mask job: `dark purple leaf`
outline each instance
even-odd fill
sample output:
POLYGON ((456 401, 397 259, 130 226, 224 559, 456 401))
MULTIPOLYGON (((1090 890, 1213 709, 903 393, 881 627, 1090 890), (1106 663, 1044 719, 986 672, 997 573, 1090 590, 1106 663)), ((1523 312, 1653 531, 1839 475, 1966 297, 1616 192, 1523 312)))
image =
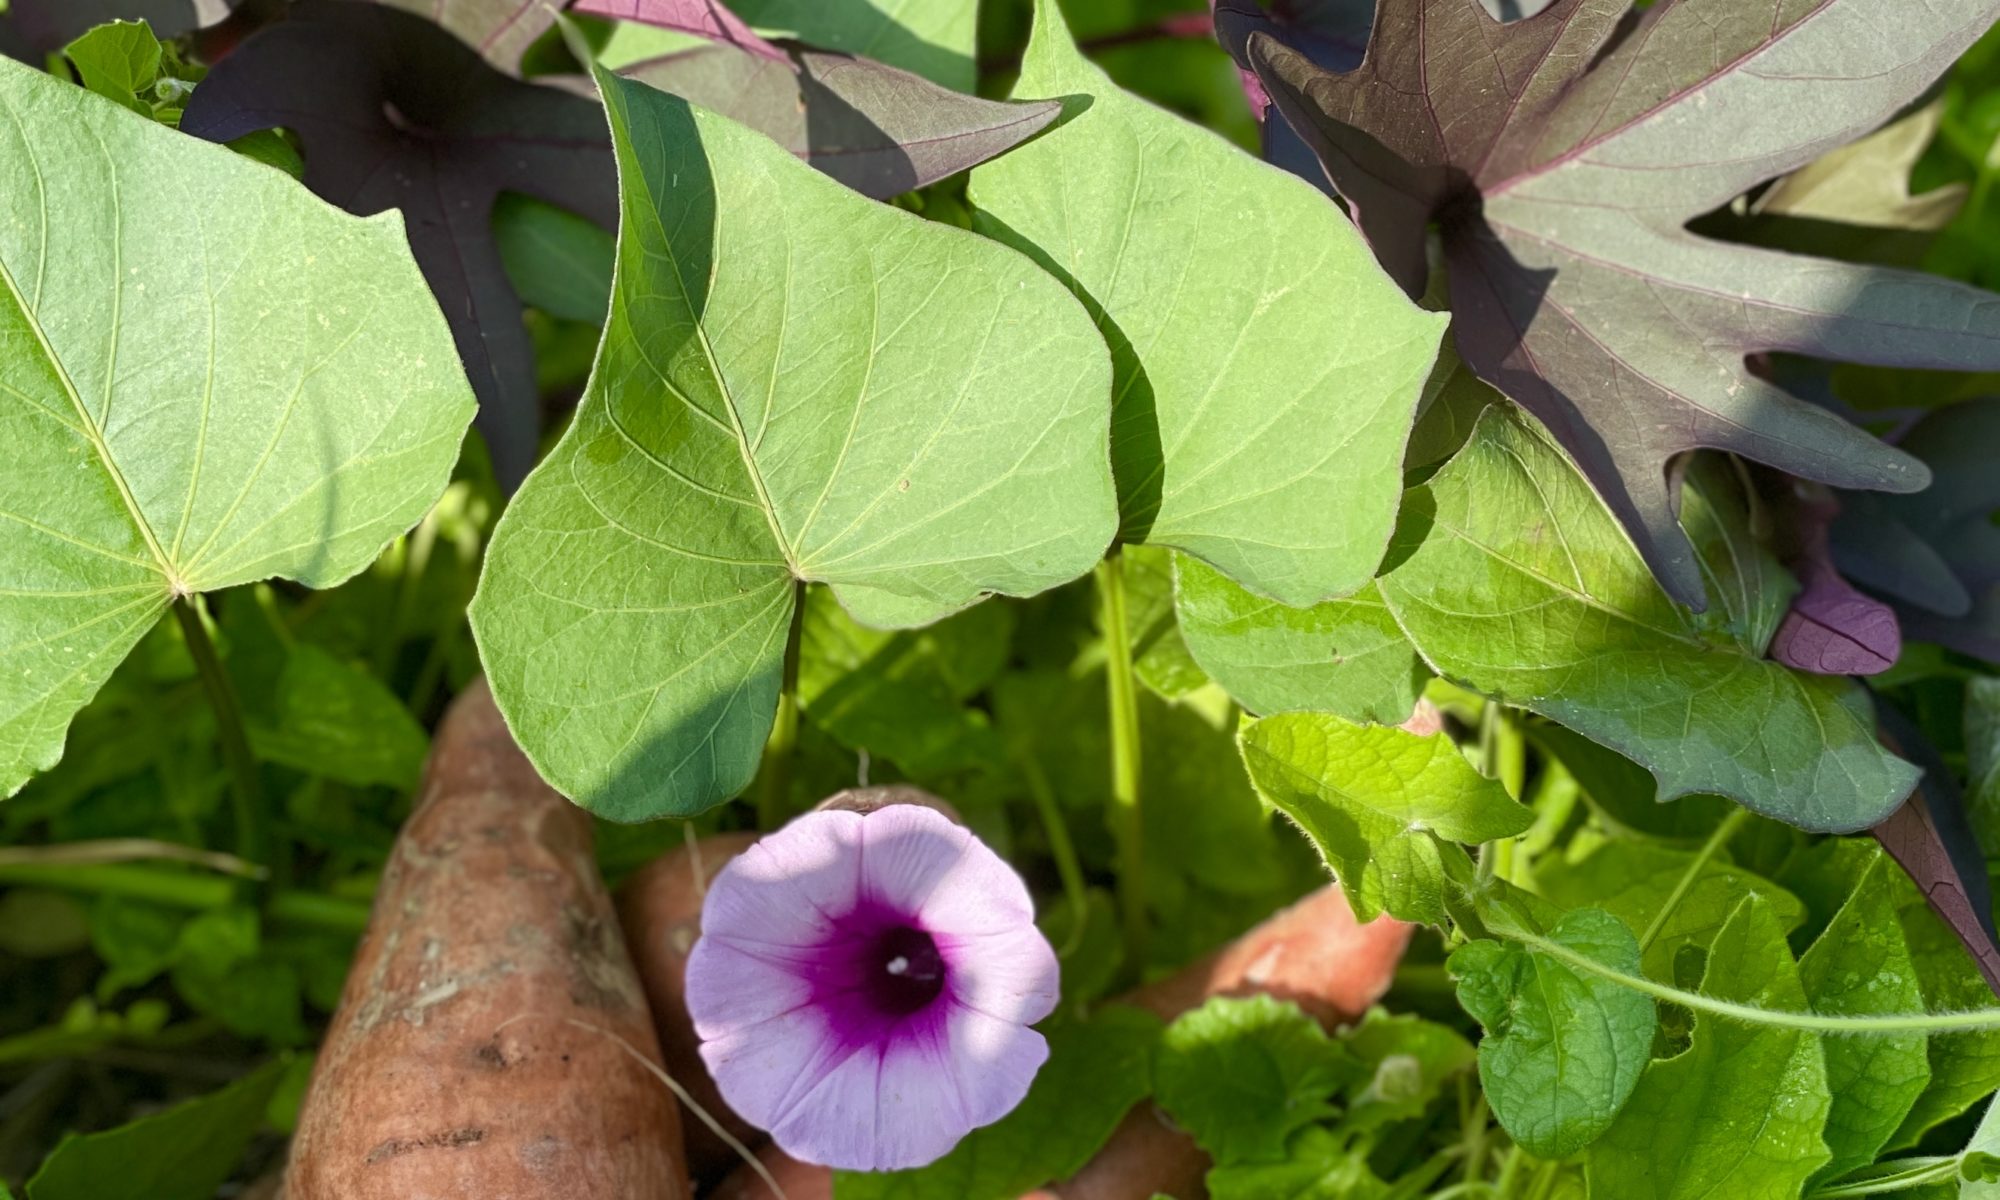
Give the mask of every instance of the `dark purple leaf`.
POLYGON ((1912 424, 1897 443, 1930 467, 1936 481, 1931 488, 1915 496, 1854 495, 1845 499, 1843 513, 1833 526, 1834 556, 1844 574, 1895 602, 1907 634, 2000 663, 2000 524, 2000 403, 2000 397, 1978 397, 1937 408, 1912 424))
POLYGON ((1440 229, 1458 349, 1479 375, 1537 415, 1575 459, 1674 597, 1699 608, 1705 599, 1695 556, 1677 523, 1669 463, 1691 449, 1711 446, 1837 487, 1907 492, 1924 488, 1930 475, 1919 460, 1751 374, 1744 357, 1771 350, 1842 361, 1969 370, 2000 368, 2000 306, 1991 295, 1931 276, 1716 242, 1687 232, 1685 222, 1876 127, 1916 96, 2000 15, 2000 0, 1664 0, 1636 12, 1626 0, 1558 0, 1533 17, 1502 25, 1472 0, 1381 0, 1364 64, 1345 75, 1328 71, 1266 29, 1234 38, 1283 117, 1307 141, 1387 268, 1415 296, 1427 279, 1426 234, 1440 229))
POLYGON ((301 140, 309 188, 358 215, 401 209, 414 253, 450 324, 481 406, 478 421, 503 486, 515 487, 533 463, 541 425, 531 346, 489 225, 494 199, 503 191, 519 192, 579 213, 609 227, 616 222, 615 176, 604 118, 596 104, 565 92, 508 78, 437 25, 393 8, 334 0, 299 0, 288 18, 261 30, 220 63, 196 90, 181 120, 182 130, 220 142, 281 125, 301 140))
POLYGON ((717 0, 579 0, 575 8, 578 13, 635 21, 661 28, 693 34, 733 46, 748 53, 779 62, 787 61, 784 52, 758 35, 717 0))
POLYGON ((426 17, 475 48, 496 67, 514 74, 527 47, 551 27, 556 11, 565 0, 378 0, 382 3, 426 17))
POLYGON ((786 54, 774 59, 723 41, 627 66, 619 73, 680 96, 761 131, 815 167, 857 191, 879 199, 920 187, 974 166, 1025 141, 1058 118, 1062 104, 1054 100, 1017 103, 986 100, 952 91, 914 74, 866 59, 785 44, 786 54))
POLYGON ((1912 723, 1885 704, 1877 705, 1889 746, 1924 769, 1924 781, 1906 804, 1869 832, 1916 883, 1932 910, 1953 930, 1996 995, 2000 995, 2000 935, 1996 935, 1986 863, 1971 830, 1954 777, 1912 723))
POLYGON ((1829 544, 1829 526, 1840 506, 1827 489, 1804 481, 1791 480, 1779 551, 1801 585, 1769 646, 1769 657, 1795 669, 1823 675, 1874 675, 1890 669, 1901 655, 1901 634, 1893 609, 1851 586, 1835 566, 1829 544))
POLYGON ((94 25, 116 20, 144 20, 158 37, 170 38, 223 19, 238 0, 11 0, 0 15, 0 52, 39 65, 39 58, 62 48, 94 25))

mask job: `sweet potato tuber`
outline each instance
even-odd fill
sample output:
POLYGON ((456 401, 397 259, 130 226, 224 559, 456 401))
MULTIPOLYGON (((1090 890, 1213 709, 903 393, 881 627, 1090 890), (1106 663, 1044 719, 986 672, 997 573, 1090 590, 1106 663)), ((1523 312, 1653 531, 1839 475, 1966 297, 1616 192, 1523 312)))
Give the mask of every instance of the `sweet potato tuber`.
MULTIPOLYGON (((763 1136, 728 1109, 699 1056, 699 1042, 684 1004, 687 959, 699 934, 702 903, 708 882, 730 861, 757 840, 754 832, 713 835, 658 857, 630 877, 619 889, 618 911, 628 945, 652 1011, 665 1068, 705 1110, 718 1119, 739 1141, 753 1145, 763 1136)), ((698 1181, 724 1173, 739 1160, 736 1154, 693 1113, 681 1110, 680 1123, 685 1135, 689 1170, 698 1181)))
MULTIPOLYGON (((1411 934, 1411 927, 1387 918, 1360 925, 1336 886, 1329 885, 1272 917, 1221 950, 1166 979, 1134 991, 1121 999, 1171 1019, 1216 995, 1267 993, 1294 1002, 1329 1026, 1356 1019, 1387 990, 1411 934)), ((1023 1200, 1147 1200, 1158 1193, 1191 1200, 1205 1197, 1206 1155, 1147 1100, 1130 1111, 1104 1148, 1075 1177, 1031 1194, 1023 1200)), ((763 1158, 792 1199, 831 1196, 831 1173, 767 1151, 763 1158)), ((715 1194, 718 1200, 763 1200, 770 1191, 747 1167, 739 1169, 715 1194)))
POLYGON ((513 742, 483 684, 476 684, 457 700, 437 736, 420 801, 396 842, 372 916, 304 1101, 286 1185, 287 1200, 684 1200, 690 1193, 672 1095, 617 1039, 653 1060, 659 1056, 644 998, 592 859, 590 819, 545 785, 513 742))

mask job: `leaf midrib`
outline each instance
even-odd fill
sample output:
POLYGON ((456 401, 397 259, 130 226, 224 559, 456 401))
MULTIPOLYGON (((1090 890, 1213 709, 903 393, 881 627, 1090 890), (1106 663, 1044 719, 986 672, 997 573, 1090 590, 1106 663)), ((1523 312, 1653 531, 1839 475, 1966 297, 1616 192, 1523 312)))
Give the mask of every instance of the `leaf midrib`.
POLYGON ((81 431, 115 486, 126 509, 153 557, 154 566, 172 593, 181 594, 185 589, 104 439, 103 432, 90 412, 61 358, 57 355, 44 330, 4 259, 0 259, 0 278, 76 413, 81 431))

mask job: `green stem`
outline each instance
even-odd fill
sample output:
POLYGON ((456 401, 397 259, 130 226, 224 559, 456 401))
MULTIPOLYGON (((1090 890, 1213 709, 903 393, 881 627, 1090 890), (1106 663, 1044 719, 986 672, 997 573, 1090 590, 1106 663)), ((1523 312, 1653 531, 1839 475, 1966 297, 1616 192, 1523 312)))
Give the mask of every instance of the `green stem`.
POLYGON ((1737 808, 1724 817, 1696 854, 1652 919, 1639 941, 1639 949, 1643 953, 1663 930, 1667 922, 1711 860, 1733 837, 1751 815, 1747 809, 1737 808))
POLYGON ((1918 1164, 1908 1169, 1848 1183, 1835 1182, 1807 1193, 1811 1200, 1829 1200, 1885 1194, 1913 1189, 1934 1183, 1950 1181, 1959 1175, 1962 1155, 1914 1161, 1918 1164))
POLYGON ((1038 761, 1025 754, 1016 757, 1043 825, 1072 916, 1072 926, 1064 946, 1058 949, 1059 959, 1068 959, 1080 946, 1087 927, 1087 898, 1085 882, 1080 864, 1052 788, 1038 761))
POLYGON ((1144 830, 1141 789, 1143 759, 1137 692, 1120 551, 1115 550, 1097 565, 1096 580, 1100 604, 1100 621, 1106 644, 1111 756, 1112 821, 1118 844, 1119 860, 1118 897, 1128 961, 1135 969, 1143 965, 1146 940, 1144 830))
POLYGON ((1567 946, 1522 930, 1494 930, 1499 936, 1525 946, 1572 967, 1658 999, 1740 1023, 1833 1035, 1889 1035, 1914 1032, 1937 1033, 2000 1029, 2000 1007, 1948 1013, 1923 1013, 1846 1016, 1761 1008, 1715 998, 1663 984, 1610 967, 1567 946))
MULTIPOLYGON (((1514 718, 1502 704, 1489 698, 1481 710, 1479 738, 1481 773, 1499 782, 1510 796, 1518 800, 1524 791, 1526 761, 1525 744, 1514 718)), ((1496 876, 1511 879, 1515 856, 1515 838, 1507 838, 1481 845, 1478 861, 1478 875, 1482 880, 1496 876)))
MULTIPOLYGON (((87 895, 108 895, 188 910, 205 910, 225 907, 237 899, 237 884, 225 877, 131 864, 78 864, 16 863, 0 865, 0 886, 34 887, 87 895)), ((361 902, 314 892, 276 891, 265 910, 273 922, 334 932, 359 933, 366 926, 370 908, 361 902)))
POLYGON ((238 700, 209 636, 196 597, 184 596, 172 605, 201 682, 215 714, 222 755, 232 781, 231 794, 237 835, 236 854, 252 864, 268 865, 269 833, 257 764, 252 755, 238 700))
POLYGON ((1547 1200, 1554 1190, 1560 1169, 1560 1164, 1555 1162, 1543 1162, 1538 1167, 1528 1186, 1526 1200, 1547 1200))
POLYGON ((800 667, 801 635, 806 598, 804 581, 795 581, 793 609, 783 663, 783 673, 777 710, 767 743, 758 782, 757 809, 760 828, 767 831, 779 828, 790 816, 790 786, 799 728, 798 680, 800 667))

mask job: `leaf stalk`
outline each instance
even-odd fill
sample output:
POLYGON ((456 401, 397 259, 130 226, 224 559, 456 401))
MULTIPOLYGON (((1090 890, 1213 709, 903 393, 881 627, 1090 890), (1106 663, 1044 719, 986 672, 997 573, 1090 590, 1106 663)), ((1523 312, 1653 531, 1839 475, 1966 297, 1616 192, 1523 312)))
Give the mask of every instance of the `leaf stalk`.
POLYGON ((1146 939, 1144 829, 1142 802, 1142 747, 1136 679, 1121 554, 1116 548, 1097 565, 1095 577, 1100 609, 1099 615, 1107 650, 1112 822, 1118 845, 1119 863, 1118 900, 1128 962, 1135 970, 1143 966, 1146 939))
POLYGON ((219 658, 195 596, 182 596, 172 605, 199 678, 215 716, 222 756, 231 780, 231 799, 236 831, 236 853, 239 858, 260 866, 268 866, 270 838, 258 767, 249 742, 238 697, 219 658))

